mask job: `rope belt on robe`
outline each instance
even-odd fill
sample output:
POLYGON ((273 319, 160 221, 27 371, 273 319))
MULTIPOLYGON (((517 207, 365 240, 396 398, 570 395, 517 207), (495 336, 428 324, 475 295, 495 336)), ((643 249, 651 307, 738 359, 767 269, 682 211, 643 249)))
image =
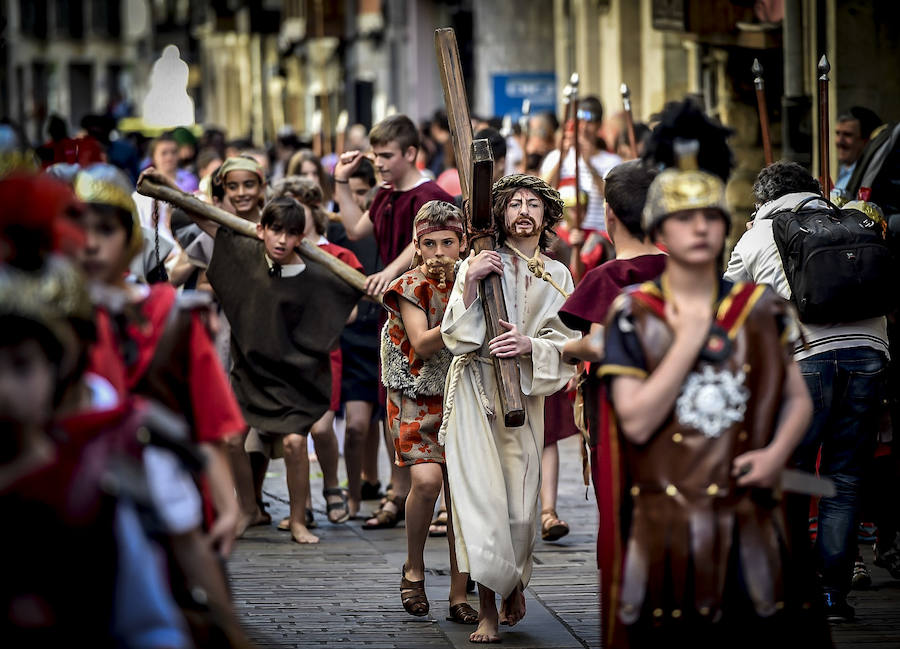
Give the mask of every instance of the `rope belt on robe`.
MULTIPOLYGON (((444 406, 441 425, 438 434, 438 444, 445 445, 447 425, 455 403, 455 393, 459 379, 465 367, 469 365, 473 359, 488 363, 488 359, 477 356, 475 352, 472 352, 455 357, 451 364, 450 375, 445 395, 444 406)), ((530 258, 506 241, 504 245, 525 262, 529 271, 538 278, 547 282, 557 290, 565 299, 570 295, 554 281, 550 273, 546 271, 540 250, 536 250, 534 256, 530 258)), ((477 368, 473 368, 473 375, 479 398, 488 416, 493 416, 494 412, 490 401, 485 393, 481 375, 477 368)))
MULTIPOLYGON (((446 442, 446 432, 448 424, 455 402, 455 395, 459 379, 467 366, 471 364, 473 360, 485 363, 491 363, 489 359, 478 356, 476 352, 470 352, 465 354, 454 357, 449 370, 450 374, 445 396, 441 425, 438 432, 438 443, 443 447, 446 442)), ((488 416, 493 416, 494 412, 492 404, 486 394, 479 368, 473 367, 473 375, 476 391, 484 409, 488 416)))
POLYGON ((557 290, 564 298, 568 298, 569 294, 558 284, 553 280, 551 274, 545 270, 544 261, 541 257, 540 249, 536 250, 534 256, 528 257, 507 241, 503 244, 510 249, 514 254, 527 263, 527 267, 529 271, 538 278, 547 282, 557 290))

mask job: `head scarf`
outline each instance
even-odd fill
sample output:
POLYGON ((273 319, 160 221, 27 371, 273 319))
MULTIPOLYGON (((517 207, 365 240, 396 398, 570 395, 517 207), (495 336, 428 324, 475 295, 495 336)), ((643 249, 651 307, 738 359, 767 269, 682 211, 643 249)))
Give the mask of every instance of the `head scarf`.
POLYGON ((213 181, 218 184, 223 184, 228 173, 238 170, 248 171, 255 174, 259 177, 261 183, 265 182, 264 174, 258 162, 250 157, 242 156, 237 157, 229 157, 219 168, 213 181))

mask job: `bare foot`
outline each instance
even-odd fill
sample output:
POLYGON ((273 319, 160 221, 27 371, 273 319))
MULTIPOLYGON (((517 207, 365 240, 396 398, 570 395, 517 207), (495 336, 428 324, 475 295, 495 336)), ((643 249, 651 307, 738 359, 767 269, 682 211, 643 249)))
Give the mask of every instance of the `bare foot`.
POLYGON ((300 523, 291 522, 290 529, 293 542, 294 541, 301 544, 314 544, 319 542, 319 538, 311 533, 306 526, 300 523))
POLYGON ((348 507, 351 519, 356 519, 359 513, 361 505, 360 501, 348 497, 348 507))
POLYGON ((479 612, 478 625, 475 631, 469 637, 469 641, 473 643, 495 643, 500 642, 498 623, 498 618, 496 608, 492 610, 485 610, 485 607, 481 607, 481 611, 479 612))
POLYGON ((526 604, 523 592, 518 586, 509 597, 504 600, 501 606, 499 618, 502 625, 515 626, 525 616, 526 610, 526 604))
POLYGON ((271 523, 271 516, 264 511, 257 508, 254 513, 249 513, 242 512, 239 517, 235 528, 236 532, 236 538, 241 538, 249 527, 261 525, 267 525, 271 523))

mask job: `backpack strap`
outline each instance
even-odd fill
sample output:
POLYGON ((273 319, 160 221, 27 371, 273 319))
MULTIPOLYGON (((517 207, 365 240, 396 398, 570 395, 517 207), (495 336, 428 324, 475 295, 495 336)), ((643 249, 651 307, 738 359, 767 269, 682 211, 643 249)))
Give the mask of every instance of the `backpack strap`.
POLYGON ((841 210, 836 205, 826 198, 821 196, 809 196, 801 201, 790 210, 790 213, 796 214, 800 212, 806 204, 814 200, 817 200, 826 203, 839 220, 841 217, 841 210))

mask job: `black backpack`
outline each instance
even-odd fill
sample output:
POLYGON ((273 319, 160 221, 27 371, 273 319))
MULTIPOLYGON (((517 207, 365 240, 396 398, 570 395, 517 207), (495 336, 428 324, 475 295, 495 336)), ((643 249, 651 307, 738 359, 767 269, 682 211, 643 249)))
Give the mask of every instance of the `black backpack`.
POLYGON ((882 225, 858 210, 850 209, 842 210, 822 197, 814 196, 803 200, 791 210, 772 214, 774 237, 801 321, 809 323, 836 323, 853 321, 886 315, 896 307, 896 291, 884 289, 895 279, 897 266, 891 251, 884 238, 882 225), (814 199, 828 203, 828 208, 801 209, 814 199))

